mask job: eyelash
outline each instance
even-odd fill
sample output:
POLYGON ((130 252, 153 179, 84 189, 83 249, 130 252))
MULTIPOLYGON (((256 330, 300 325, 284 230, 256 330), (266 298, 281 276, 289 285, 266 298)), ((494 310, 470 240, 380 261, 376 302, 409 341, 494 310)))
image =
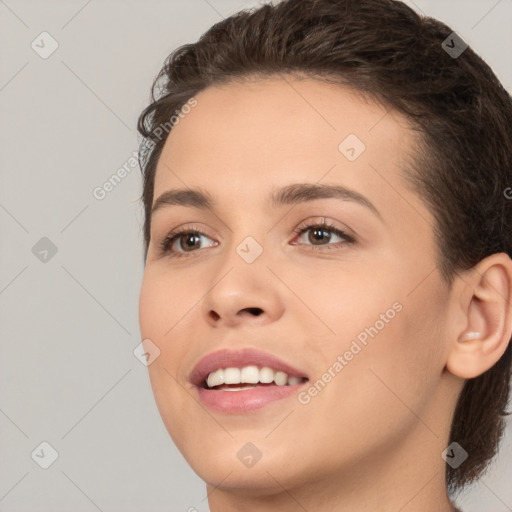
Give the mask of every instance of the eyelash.
MULTIPOLYGON (((166 255, 170 258, 177 258, 188 257, 199 250, 187 252, 171 252, 170 248, 179 237, 185 234, 191 235, 208 236, 197 230, 184 226, 184 227, 170 233, 164 238, 160 244, 160 250, 162 255, 166 255)), ((338 244, 349 245, 355 243, 355 238, 332 224, 324 222, 299 225, 293 232, 298 236, 300 236, 311 229, 315 228, 329 231, 345 240, 344 242, 338 242, 338 244)), ((311 250, 323 250, 319 247, 326 247, 330 249, 334 248, 329 244, 317 246, 313 245, 311 250)))

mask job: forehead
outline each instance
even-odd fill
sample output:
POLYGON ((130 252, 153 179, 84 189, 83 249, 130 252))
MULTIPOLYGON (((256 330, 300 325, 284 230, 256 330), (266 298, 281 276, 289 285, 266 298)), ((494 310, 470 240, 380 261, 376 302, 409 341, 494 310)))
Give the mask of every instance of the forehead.
MULTIPOLYGON (((280 76, 261 80, 248 80, 209 87, 195 97, 197 104, 182 116, 169 134, 157 167, 154 199, 167 189, 200 186, 225 199, 237 195, 242 203, 247 206, 268 193, 268 189, 298 182, 318 183, 322 180, 339 183, 375 198, 374 203, 387 202, 395 209, 401 194, 412 194, 406 189, 401 170, 408 164, 418 137, 404 117, 372 99, 344 86, 331 84, 312 79, 280 76)), ((409 198, 422 208, 418 198, 409 198)))

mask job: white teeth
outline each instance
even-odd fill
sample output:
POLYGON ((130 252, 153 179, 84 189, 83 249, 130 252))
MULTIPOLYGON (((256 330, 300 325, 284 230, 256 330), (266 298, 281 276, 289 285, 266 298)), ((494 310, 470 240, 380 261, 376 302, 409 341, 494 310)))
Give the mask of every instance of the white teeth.
POLYGON ((207 379, 207 384, 209 388, 220 385, 224 384, 224 371, 223 369, 219 369, 215 371, 210 373, 207 379))
POLYGON ((274 378, 274 382, 279 386, 284 386, 286 383, 288 379, 288 375, 285 373, 281 371, 277 371, 275 374, 274 378))
POLYGON ((239 384, 241 381, 240 377, 241 373, 241 372, 239 368, 233 368, 229 367, 231 368, 226 368, 224 371, 224 376, 225 384, 239 384))
POLYGON ((257 366, 248 366, 241 369, 241 374, 240 378, 242 383, 249 383, 254 384, 259 382, 259 370, 257 366))
POLYGON ((273 382, 274 378, 274 370, 268 367, 264 367, 260 369, 259 381, 262 383, 269 383, 273 382))
MULTIPOLYGON (((224 384, 259 384, 257 383, 269 384, 273 382, 279 386, 292 385, 296 385, 302 382, 302 379, 298 377, 289 377, 285 372, 279 371, 275 371, 269 367, 262 367, 261 369, 254 365, 250 365, 242 368, 229 367, 211 372, 208 376, 206 382, 209 389, 224 384)), ((247 389, 247 387, 234 388, 229 389, 235 391, 243 389, 247 389)), ((229 388, 223 388, 226 390, 229 388)))

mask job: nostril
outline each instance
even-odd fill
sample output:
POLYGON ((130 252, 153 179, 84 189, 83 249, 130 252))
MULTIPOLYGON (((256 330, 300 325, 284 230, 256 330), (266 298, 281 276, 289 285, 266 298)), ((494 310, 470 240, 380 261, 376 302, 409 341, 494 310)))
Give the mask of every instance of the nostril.
POLYGON ((246 308, 247 310, 248 311, 256 316, 258 316, 263 312, 261 308, 258 308, 252 307, 250 308, 246 308))
POLYGON ((210 311, 210 313, 209 313, 212 318, 216 321, 221 317, 214 311, 210 311))

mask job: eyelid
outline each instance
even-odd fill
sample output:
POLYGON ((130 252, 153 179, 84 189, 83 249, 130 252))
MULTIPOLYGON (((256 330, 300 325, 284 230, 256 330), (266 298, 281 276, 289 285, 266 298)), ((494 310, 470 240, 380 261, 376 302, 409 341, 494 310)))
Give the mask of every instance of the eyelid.
POLYGON ((294 230, 295 234, 302 229, 305 229, 319 225, 324 225, 329 228, 335 230, 340 231, 347 237, 355 241, 358 240, 359 237, 355 231, 346 225, 328 217, 324 216, 314 216, 308 218, 300 223, 294 230))
POLYGON ((353 236, 344 230, 338 227, 333 223, 329 223, 324 220, 320 222, 311 222, 303 226, 299 225, 294 231, 297 235, 292 244, 302 246, 303 250, 314 251, 320 254, 328 250, 342 249, 343 247, 352 245, 357 242, 357 238, 353 236), (315 228, 325 230, 330 232, 339 237, 341 241, 336 243, 332 242, 325 244, 316 245, 314 244, 299 244, 295 239, 302 237, 306 233, 315 228))

